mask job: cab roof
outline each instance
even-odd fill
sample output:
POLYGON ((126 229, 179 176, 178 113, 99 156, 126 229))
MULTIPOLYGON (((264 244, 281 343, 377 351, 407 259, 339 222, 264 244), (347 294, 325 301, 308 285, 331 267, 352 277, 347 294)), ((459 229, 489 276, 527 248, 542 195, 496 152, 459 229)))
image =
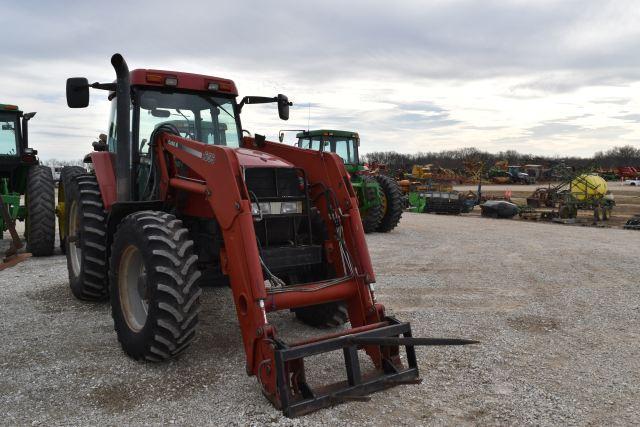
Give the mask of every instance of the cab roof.
POLYGON ((208 92, 217 92, 237 96, 238 92, 234 82, 231 80, 218 77, 181 72, 163 70, 143 69, 136 69, 130 72, 130 81, 131 85, 156 87, 171 87, 181 89, 208 92))
POLYGON ((317 130, 313 130, 300 132, 295 136, 298 138, 310 137, 323 136, 333 136, 351 138, 360 138, 357 132, 338 130, 322 129, 317 130))
POLYGON ((22 113, 17 105, 9 104, 0 104, 0 111, 5 112, 11 112, 22 113))

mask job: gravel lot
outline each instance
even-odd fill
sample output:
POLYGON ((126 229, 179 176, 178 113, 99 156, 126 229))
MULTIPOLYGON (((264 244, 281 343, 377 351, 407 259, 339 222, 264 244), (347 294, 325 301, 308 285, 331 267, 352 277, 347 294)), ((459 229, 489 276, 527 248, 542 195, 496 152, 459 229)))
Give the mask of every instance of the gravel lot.
MULTIPOLYGON (((415 336, 447 336, 480 339, 481 345, 463 347, 418 349, 423 384, 401 386, 372 395, 371 402, 354 402, 289 421, 262 397, 255 379, 246 376, 240 337, 228 289, 206 289, 199 339, 179 360, 155 366, 129 360, 118 347, 108 306, 75 301, 68 290, 65 257, 33 259, 0 273, 0 339, 0 424, 205 424, 370 424, 374 425, 493 424, 507 425, 610 424, 640 423, 640 262, 640 233, 634 231, 578 227, 466 217, 405 214, 400 227, 391 233, 367 236, 378 280, 378 299, 401 319, 411 321, 415 336)), ((289 312, 269 316, 286 337, 300 337, 317 332, 297 322, 289 312)), ((338 356, 313 359, 313 373, 324 378, 343 373, 338 356)))

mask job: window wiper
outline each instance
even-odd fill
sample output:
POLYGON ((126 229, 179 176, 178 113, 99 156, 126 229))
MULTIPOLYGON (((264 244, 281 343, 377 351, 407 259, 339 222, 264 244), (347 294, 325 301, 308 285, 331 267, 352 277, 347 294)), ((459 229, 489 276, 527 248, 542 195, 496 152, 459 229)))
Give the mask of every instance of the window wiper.
POLYGON ((223 111, 228 115, 235 120, 235 116, 230 113, 223 107, 212 98, 208 96, 202 95, 197 95, 200 97, 208 101, 213 104, 217 107, 223 111))

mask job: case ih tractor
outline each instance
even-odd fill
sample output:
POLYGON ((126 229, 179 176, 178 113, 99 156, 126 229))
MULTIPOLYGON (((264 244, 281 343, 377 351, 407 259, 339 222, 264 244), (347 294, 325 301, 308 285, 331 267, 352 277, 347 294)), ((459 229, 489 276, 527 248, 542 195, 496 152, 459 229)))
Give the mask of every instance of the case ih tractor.
POLYGON ((39 164, 36 150, 28 146, 28 122, 36 113, 24 113, 15 105, 0 104, 0 233, 9 230, 13 241, 12 245, 7 254, 7 258, 17 260, 16 253, 23 246, 14 228, 16 220, 25 221, 25 234, 28 251, 35 256, 47 256, 53 253, 55 237, 54 185, 51 168, 39 164), (21 196, 25 196, 25 203, 21 205, 21 196))
POLYGON ((82 77, 67 80, 67 103, 72 109, 88 106, 90 88, 108 90, 112 106, 107 144, 95 144, 89 157, 94 173, 72 176, 65 189, 66 245, 70 283, 74 296, 86 300, 110 299, 116 333, 124 351, 133 359, 160 362, 182 353, 192 342, 196 334, 202 284, 205 277, 228 277, 241 331, 248 375, 256 376, 265 396, 288 416, 294 416, 419 378, 414 345, 469 344, 468 340, 412 339, 410 325, 385 315, 384 307, 375 301, 373 286, 375 279, 362 228, 355 195, 342 161, 334 154, 296 148, 266 141, 261 136, 243 138, 239 114, 246 104, 277 102, 280 118, 287 120, 290 104, 284 94, 271 98, 249 96, 237 103, 237 89, 232 80, 179 72, 138 69, 130 72, 122 56, 116 54, 110 59, 118 77, 114 83, 90 83, 82 77), (269 322, 269 312, 292 309, 301 320, 317 327, 350 320, 351 328, 296 343, 283 342, 269 322), (331 351, 343 351, 346 365, 346 381, 331 388, 311 389, 305 377, 304 358, 331 351), (376 368, 369 376, 361 372, 358 356, 360 349, 368 354, 376 368), (406 367, 399 358, 400 346, 406 347, 406 367))
MULTIPOLYGON (((321 151, 326 151, 338 154, 343 161, 351 179, 351 183, 358 199, 359 209, 365 233, 378 232, 388 232, 394 229, 400 221, 403 209, 403 196, 396 181, 387 176, 370 171, 359 159, 359 151, 360 141, 358 133, 349 131, 331 130, 318 130, 306 131, 297 131, 297 147, 321 151)), ((284 140, 284 131, 281 131, 279 136, 280 142, 284 140)))

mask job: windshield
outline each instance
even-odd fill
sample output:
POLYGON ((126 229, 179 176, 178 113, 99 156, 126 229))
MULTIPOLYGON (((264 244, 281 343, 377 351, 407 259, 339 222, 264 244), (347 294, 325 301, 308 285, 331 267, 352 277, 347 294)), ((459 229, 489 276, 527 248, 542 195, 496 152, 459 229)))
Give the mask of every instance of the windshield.
POLYGON ((18 122, 16 114, 8 113, 0 113, 0 155, 17 155, 17 144, 18 138, 16 132, 18 122))
POLYGON ((144 153, 148 152, 148 142, 153 131, 161 125, 166 124, 173 125, 183 137, 199 141, 208 144, 239 147, 241 135, 236 118, 235 99, 216 97, 206 94, 183 93, 179 92, 167 93, 142 89, 139 93, 138 103, 139 111, 139 135, 140 151, 144 153))
MULTIPOLYGON (((317 150, 322 140, 323 142, 323 151, 330 151, 335 153, 342 158, 343 162, 347 164, 358 164, 357 145, 357 140, 353 138, 326 136, 311 137, 311 147, 317 150)), ((303 146, 303 148, 308 148, 308 143, 303 146)))

